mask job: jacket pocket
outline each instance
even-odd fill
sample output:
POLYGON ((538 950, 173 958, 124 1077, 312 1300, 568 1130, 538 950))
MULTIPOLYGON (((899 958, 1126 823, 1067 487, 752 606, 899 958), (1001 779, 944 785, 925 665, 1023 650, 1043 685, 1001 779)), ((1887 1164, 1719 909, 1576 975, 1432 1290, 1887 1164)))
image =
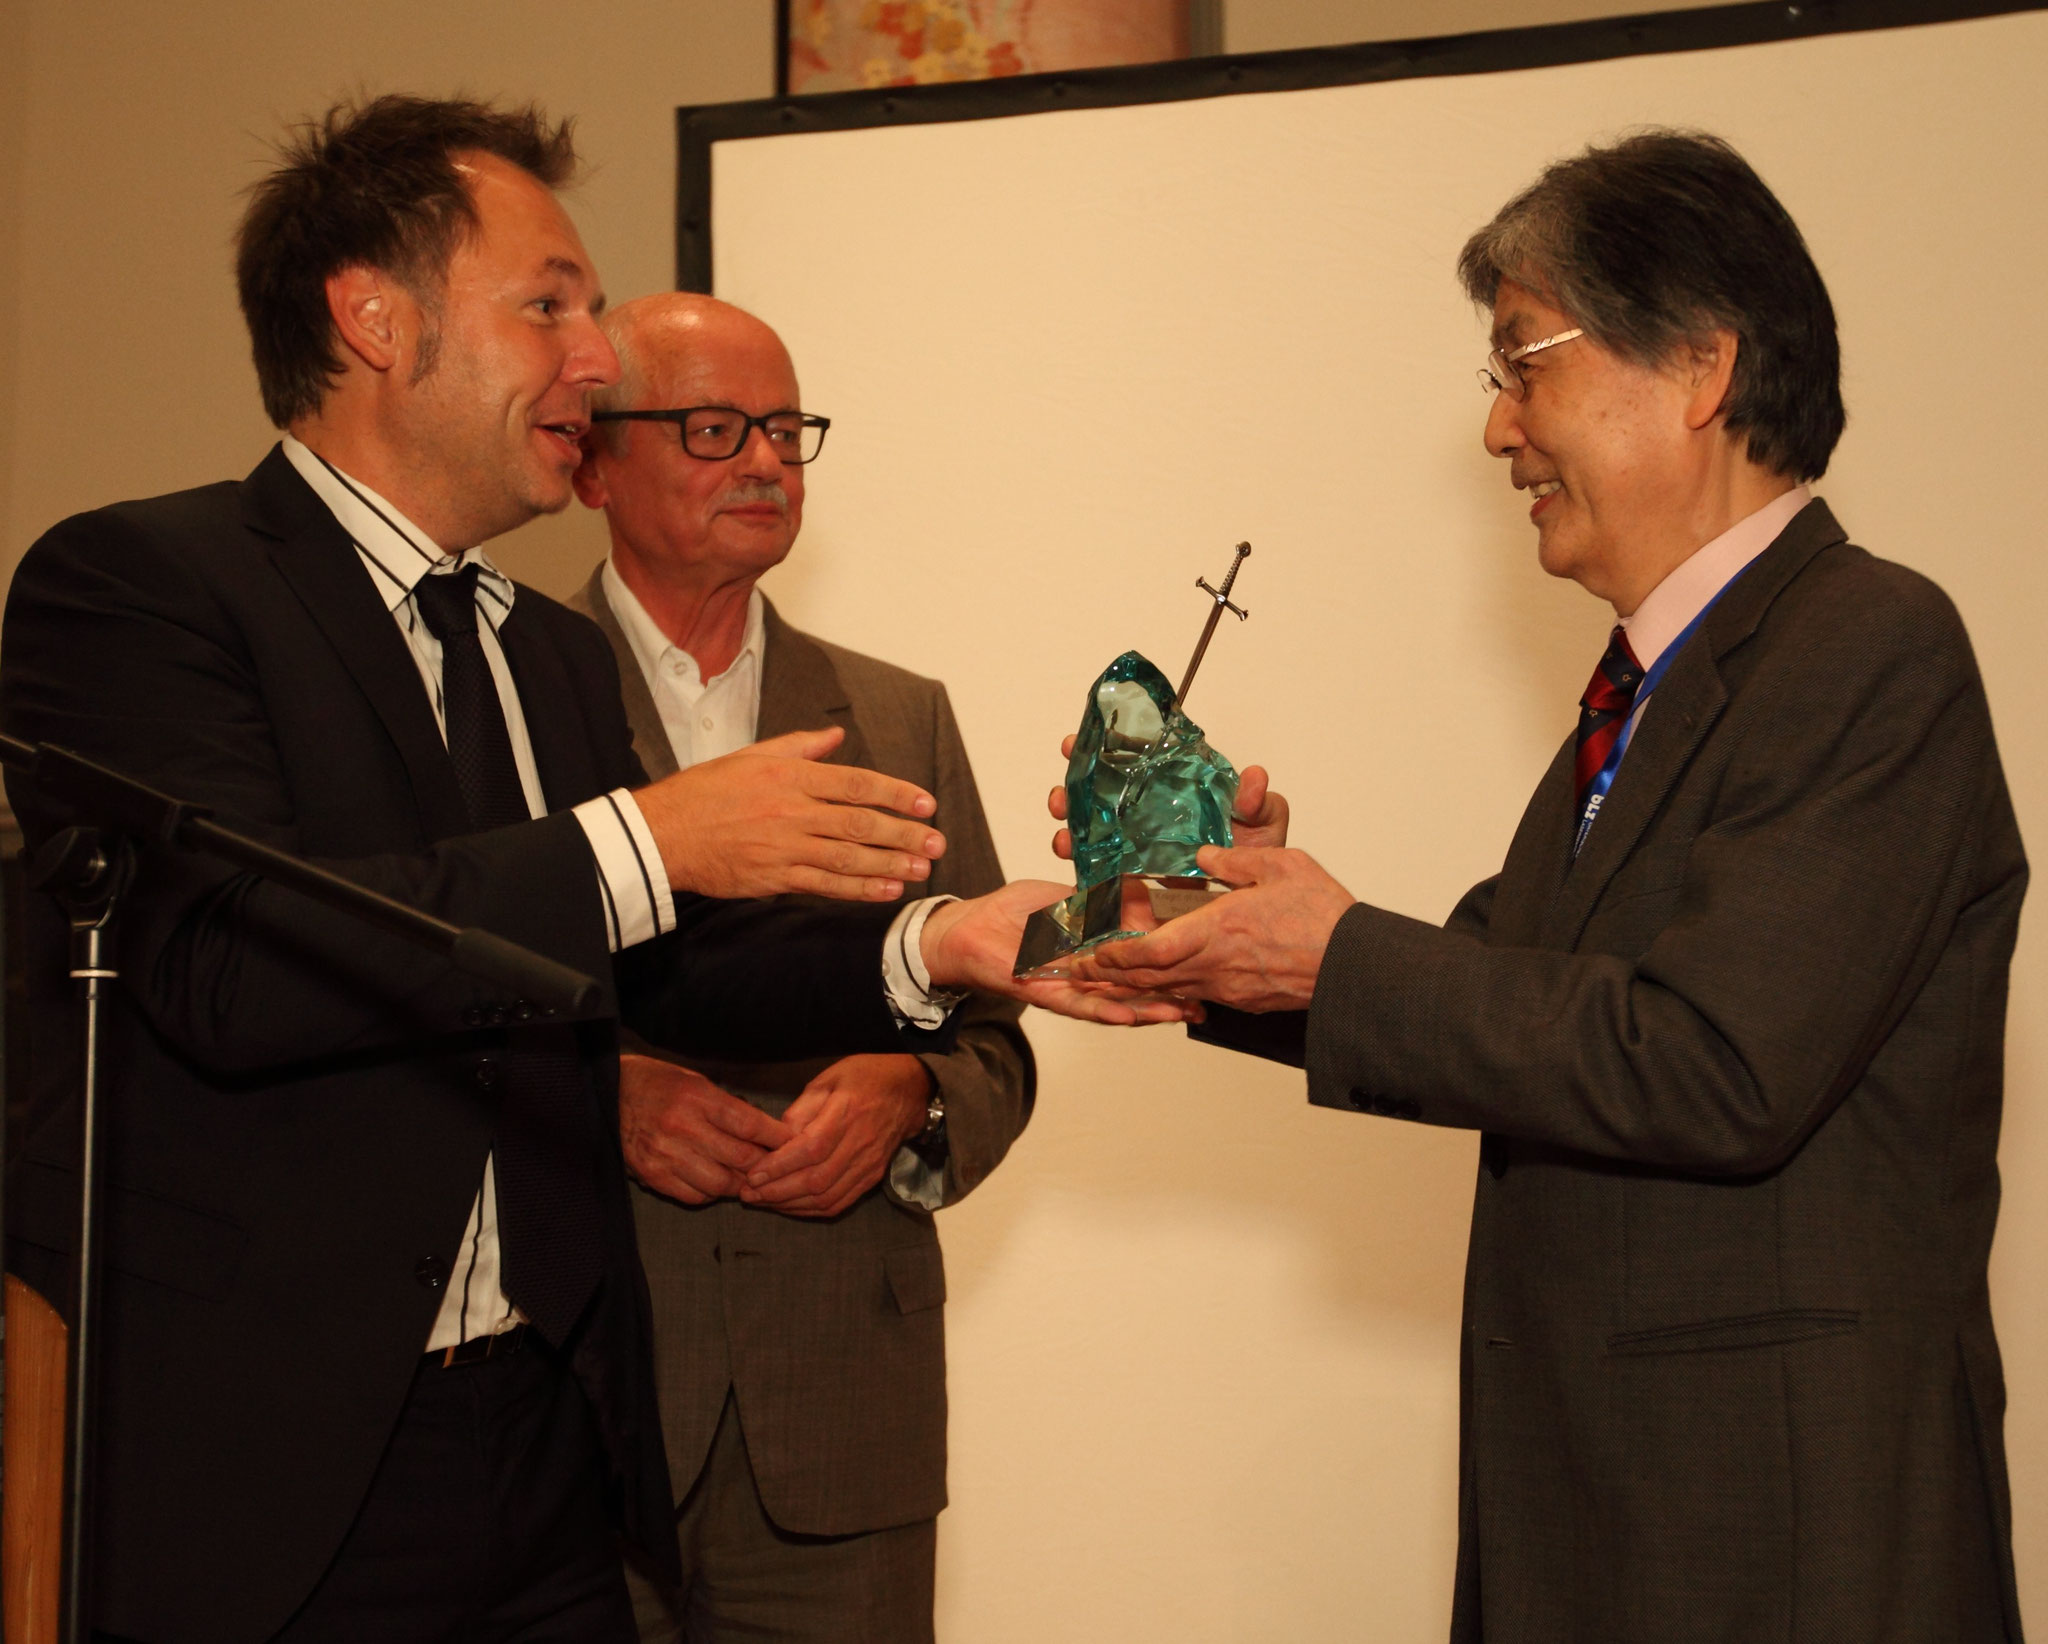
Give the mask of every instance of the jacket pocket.
POLYGON ((899 1312, 909 1314, 941 1307, 947 1297, 942 1255, 935 1237, 930 1243, 890 1249, 884 1253, 885 1272, 899 1312))
POLYGON ((1860 1313, 1852 1310, 1822 1309, 1788 1309, 1759 1314, 1697 1322, 1611 1335, 1606 1343, 1609 1355, 1643 1356, 1739 1350, 1791 1343, 1852 1332, 1860 1328, 1860 1313))
MULTIPOLYGON (((196 1207, 108 1183, 102 1187, 100 1209, 104 1256, 108 1269, 215 1301, 226 1295, 240 1264, 247 1236, 237 1224, 196 1207)), ((9 1231, 26 1242, 69 1254, 77 1243, 79 1177, 75 1170, 28 1158, 10 1185, 9 1231)))

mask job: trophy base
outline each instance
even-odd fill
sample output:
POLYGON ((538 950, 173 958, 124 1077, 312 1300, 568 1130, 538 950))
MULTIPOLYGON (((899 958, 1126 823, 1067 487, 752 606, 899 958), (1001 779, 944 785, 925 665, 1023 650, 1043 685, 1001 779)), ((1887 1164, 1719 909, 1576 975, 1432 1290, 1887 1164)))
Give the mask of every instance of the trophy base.
POLYGON ((1197 909, 1229 887, 1205 876, 1171 876, 1127 874, 1116 876, 1029 916, 1012 975, 1021 978, 1060 977, 1069 974, 1066 962, 1102 943, 1144 934, 1122 927, 1122 909, 1126 884, 1143 885, 1155 919, 1162 923, 1197 909))

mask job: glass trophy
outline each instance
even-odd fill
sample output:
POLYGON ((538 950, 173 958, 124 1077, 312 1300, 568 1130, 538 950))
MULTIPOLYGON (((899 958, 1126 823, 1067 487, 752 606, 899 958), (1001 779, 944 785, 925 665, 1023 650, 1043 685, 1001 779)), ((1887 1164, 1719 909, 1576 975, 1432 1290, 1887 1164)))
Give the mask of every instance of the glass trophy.
POLYGON ((1231 816, 1239 781, 1235 768, 1206 742, 1202 729, 1184 714, 1185 698, 1221 617, 1226 609, 1242 620, 1249 614, 1230 601, 1231 588, 1250 546, 1241 542, 1220 589, 1196 579, 1212 602, 1203 632, 1177 692, 1155 665, 1135 650, 1123 653, 1104 670, 1091 688, 1064 780, 1078 889, 1070 897, 1029 917, 1013 972, 1020 977, 1062 975, 1071 958, 1103 942, 1139 934, 1125 923, 1126 897, 1145 896, 1155 921, 1162 922, 1194 909, 1226 887, 1199 872, 1195 855, 1202 845, 1228 846, 1232 842, 1231 816))

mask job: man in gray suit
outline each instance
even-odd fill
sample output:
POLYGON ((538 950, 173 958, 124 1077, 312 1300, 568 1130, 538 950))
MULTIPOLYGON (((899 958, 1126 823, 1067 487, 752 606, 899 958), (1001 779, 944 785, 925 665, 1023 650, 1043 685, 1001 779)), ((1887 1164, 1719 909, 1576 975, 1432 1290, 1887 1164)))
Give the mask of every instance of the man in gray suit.
POLYGON ((1859 549, 1804 484, 1822 474, 1843 425, 1834 312, 1795 225, 1752 170, 1718 139, 1646 133, 1556 164, 1467 243, 1459 272, 1494 321, 1486 443, 1531 496, 1541 564, 1614 605, 1620 625, 1496 875, 1469 892, 1442 929, 1360 904, 1299 850, 1214 852, 1203 865, 1242 889, 1153 935, 1102 951, 1097 972, 1223 1002, 1200 1035, 1304 1064, 1315 1104, 1483 1131, 1465 1294, 1459 1559, 1452 1636, 1461 1642, 2018 1640, 2002 1427, 2004 1391, 1985 1278, 1995 1219, 2006 981, 2027 874, 1978 672, 1956 610, 1931 582, 1859 549))
MULTIPOLYGON (((668 1459, 677 1491, 685 1583, 673 1591, 636 1579, 634 1597, 644 1639, 913 1640, 931 1638, 935 1518, 945 1498, 944 1274, 931 1212, 969 1192, 1002 1158, 1030 1116, 1034 1075, 1016 1004, 972 998, 951 1052, 751 1066, 624 1058, 620 1113, 641 1249, 653 1297, 657 1370, 668 1459)), ((930 893, 976 895, 1003 880, 944 685, 808 636, 784 622, 754 584, 787 554, 801 525, 805 464, 819 452, 826 422, 801 412, 795 370, 778 336, 757 318, 709 297, 670 293, 624 304, 604 321, 621 356, 622 382, 600 396, 577 493, 607 514, 612 552, 570 604, 596 619, 616 651, 635 748, 651 773, 664 774, 787 730, 839 726, 846 736, 831 757, 921 782, 934 794, 950 847, 927 881, 930 893)))

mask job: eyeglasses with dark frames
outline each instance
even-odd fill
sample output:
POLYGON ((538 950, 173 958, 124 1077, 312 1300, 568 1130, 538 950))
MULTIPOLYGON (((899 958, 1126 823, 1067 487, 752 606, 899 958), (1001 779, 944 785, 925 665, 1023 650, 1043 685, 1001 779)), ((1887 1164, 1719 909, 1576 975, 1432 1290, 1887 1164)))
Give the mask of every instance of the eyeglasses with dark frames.
POLYGON ((1526 394, 1526 380, 1516 368, 1517 362, 1530 355, 1582 336, 1584 328, 1574 328, 1536 341, 1505 353, 1497 348, 1490 352, 1487 365, 1477 372, 1481 390, 1489 395, 1505 391, 1512 400, 1520 401, 1526 394))
POLYGON ((793 411, 774 412, 757 418, 732 407, 702 406, 682 409, 600 410, 592 413, 592 422, 648 421, 675 424, 684 452, 697 459, 723 462, 741 453, 756 427, 762 430, 779 461, 800 466, 816 460, 831 419, 793 411))

